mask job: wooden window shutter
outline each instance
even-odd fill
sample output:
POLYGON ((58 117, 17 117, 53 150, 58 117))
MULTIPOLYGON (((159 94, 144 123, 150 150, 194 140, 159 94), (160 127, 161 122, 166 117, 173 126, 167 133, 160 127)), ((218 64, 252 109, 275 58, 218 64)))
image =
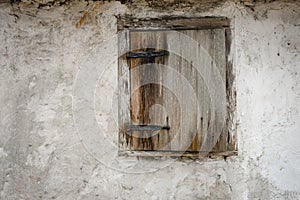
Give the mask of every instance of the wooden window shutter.
POLYGON ((191 19, 181 19, 153 21, 145 20, 140 21, 129 19, 118 19, 119 30, 123 30, 119 37, 119 98, 119 138, 120 152, 130 152, 134 155, 149 155, 149 152, 155 152, 155 155, 198 155, 208 150, 210 154, 230 155, 237 150, 235 142, 236 138, 232 121, 235 106, 233 88, 232 67, 228 60, 228 56, 230 48, 230 37, 229 20, 222 18, 196 18, 191 19), (203 66, 210 66, 214 64, 216 66, 223 82, 214 88, 209 88, 204 80, 214 80, 215 78, 209 67, 205 70, 203 66), (226 100, 218 102, 220 92, 226 94, 226 100), (186 37, 198 44, 198 46, 186 44, 186 37), (221 110, 225 110, 226 114, 225 122, 221 115, 221 110), (217 109, 211 109, 212 102, 217 102, 217 109), (191 64, 190 60, 196 62, 191 64))

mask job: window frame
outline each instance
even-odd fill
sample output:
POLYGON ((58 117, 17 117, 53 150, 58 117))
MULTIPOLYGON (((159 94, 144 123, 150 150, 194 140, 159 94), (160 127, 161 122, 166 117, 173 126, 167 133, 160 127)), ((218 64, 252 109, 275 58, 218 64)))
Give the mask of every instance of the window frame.
POLYGON ((119 88, 118 107, 119 141, 118 140, 119 148, 119 156, 126 156, 159 157, 163 156, 199 158, 208 157, 212 158, 217 157, 225 157, 237 155, 237 149, 236 114, 236 93, 235 80, 232 57, 230 58, 232 43, 232 30, 229 19, 225 17, 199 17, 191 18, 179 17, 147 19, 139 19, 128 16, 118 17, 117 25, 118 33, 118 49, 119 53, 118 62, 118 90, 119 88), (227 151, 215 153, 211 152, 205 155, 195 152, 165 151, 154 151, 130 150, 126 144, 122 143, 124 140, 124 132, 126 124, 130 124, 130 75, 128 61, 125 54, 121 55, 121 52, 129 52, 129 48, 130 31, 180 30, 201 30, 214 29, 216 28, 221 28, 225 30, 225 48, 226 70, 226 93, 227 113, 226 126, 228 133, 228 144, 231 145, 227 151))

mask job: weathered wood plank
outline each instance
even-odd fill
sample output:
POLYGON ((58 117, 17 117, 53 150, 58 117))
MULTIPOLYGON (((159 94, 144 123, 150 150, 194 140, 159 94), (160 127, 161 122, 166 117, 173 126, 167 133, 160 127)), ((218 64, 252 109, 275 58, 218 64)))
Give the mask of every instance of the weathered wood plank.
POLYGON ((124 17, 119 17, 117 24, 117 29, 120 30, 118 31, 127 29, 132 30, 136 30, 147 29, 145 30, 154 29, 158 29, 181 30, 204 29, 211 29, 229 27, 230 25, 230 20, 226 18, 222 17, 188 18, 178 18, 174 17, 162 18, 155 18, 141 19, 133 18, 130 16, 126 16, 124 17))
MULTIPOLYGON (((226 60, 225 56, 226 50, 225 33, 225 29, 216 29, 212 31, 214 35, 212 39, 214 44, 211 49, 212 59, 214 63, 213 67, 217 68, 217 74, 219 75, 218 79, 221 79, 220 83, 216 81, 215 82, 220 85, 216 85, 216 89, 213 93, 213 97, 215 101, 218 106, 215 110, 215 120, 214 124, 215 126, 213 134, 213 138, 212 140, 214 145, 213 152, 221 152, 226 151, 227 145, 226 121, 226 108, 227 104, 226 95, 226 60)), ((216 78, 218 77, 213 77, 216 78)))
POLYGON ((118 49, 119 53, 118 66, 118 105, 119 109, 118 110, 118 115, 119 137, 119 149, 122 150, 129 150, 128 145, 131 142, 128 134, 126 134, 126 125, 131 123, 130 120, 130 83, 129 85, 130 75, 129 71, 128 60, 126 59, 126 55, 125 53, 129 51, 129 31, 124 31, 118 35, 118 45, 119 45, 118 49))
MULTIPOLYGON (((132 90, 131 103, 131 117, 132 123, 138 125, 140 124, 164 126, 166 118, 160 106, 162 106, 163 92, 161 83, 159 84, 162 75, 161 72, 161 68, 160 64, 164 64, 166 56, 160 56, 158 57, 153 57, 131 58, 130 74, 132 90)), ((160 44, 164 44, 164 40, 163 35, 158 34, 155 32, 131 32, 130 50, 133 51, 158 51, 163 48, 160 44)), ((159 130, 156 134, 150 133, 148 134, 153 136, 146 138, 141 138, 141 132, 137 131, 134 131, 135 135, 134 140, 134 149, 139 150, 157 150, 160 148, 159 144, 159 140, 166 138, 169 130, 159 130)), ((163 144, 168 143, 165 140, 163 144)))
POLYGON ((118 155, 121 156, 131 156, 138 157, 136 156, 143 157, 173 157, 177 158, 180 157, 188 157, 196 159, 201 159, 206 157, 215 158, 220 157, 237 156, 239 152, 235 151, 217 152, 211 152, 207 154, 207 152, 195 152, 183 151, 185 152, 179 151, 119 151, 118 155))
POLYGON ((238 150, 237 145, 237 140, 236 119, 236 94, 235 79, 232 61, 228 60, 231 52, 232 36, 231 30, 232 29, 229 28, 225 29, 226 49, 226 54, 225 52, 226 60, 226 82, 227 106, 227 136, 227 149, 228 151, 233 150, 238 150))
MULTIPOLYGON (((181 104, 182 110, 182 128, 180 144, 177 150, 188 150, 197 151, 200 143, 197 143, 198 138, 195 138, 198 132, 197 127, 197 109, 198 103, 196 97, 197 92, 196 91, 196 83, 198 78, 199 78, 195 68, 194 63, 188 61, 193 60, 197 57, 197 45, 192 42, 194 39, 194 33, 199 30, 185 30, 180 32, 180 44, 179 48, 182 53, 179 56, 181 60, 181 65, 179 66, 180 70, 181 79, 179 92, 180 92, 183 99, 182 106, 181 104), (185 38, 188 36, 190 39, 185 38)), ((175 63, 170 64, 175 66, 175 63)))

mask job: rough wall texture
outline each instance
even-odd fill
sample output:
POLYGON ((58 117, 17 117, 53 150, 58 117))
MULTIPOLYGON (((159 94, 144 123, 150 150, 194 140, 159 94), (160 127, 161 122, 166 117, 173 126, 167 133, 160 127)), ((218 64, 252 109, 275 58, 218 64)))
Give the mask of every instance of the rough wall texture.
POLYGON ((300 136, 300 57, 300 3, 295 1, 277 1, 265 4, 261 3, 250 8, 239 2, 227 1, 211 9, 205 9, 195 1, 189 1, 190 6, 173 5, 166 11, 142 2, 131 5, 113 1, 105 3, 105 8, 92 16, 79 28, 74 27, 86 9, 91 9, 92 2, 69 2, 64 5, 37 9, 36 5, 25 2, 17 4, 0 4, 0 68, 0 106, 0 199, 172 199, 300 199, 300 154, 299 150, 300 136), (74 120, 74 92, 78 87, 85 88, 85 84, 75 84, 79 72, 84 68, 86 60, 96 50, 98 62, 110 62, 104 51, 113 52, 111 57, 117 58, 117 42, 112 37, 116 35, 116 15, 125 13, 140 17, 151 17, 167 15, 178 16, 226 16, 232 19, 232 25, 234 30, 232 56, 236 74, 239 156, 225 159, 205 160, 179 160, 169 159, 161 160, 130 158, 119 158, 116 153, 117 131, 115 122, 114 91, 117 86, 117 62, 111 62, 99 79, 95 92, 95 104, 89 106, 95 108, 97 121, 109 143, 96 140, 100 149, 109 149, 108 144, 112 145, 111 151, 107 150, 102 158, 87 150, 89 145, 81 142, 84 133, 79 133, 74 120), (143 172, 139 167, 159 165, 166 162, 165 167, 149 172, 143 172), (102 44, 107 49, 101 49, 102 44))

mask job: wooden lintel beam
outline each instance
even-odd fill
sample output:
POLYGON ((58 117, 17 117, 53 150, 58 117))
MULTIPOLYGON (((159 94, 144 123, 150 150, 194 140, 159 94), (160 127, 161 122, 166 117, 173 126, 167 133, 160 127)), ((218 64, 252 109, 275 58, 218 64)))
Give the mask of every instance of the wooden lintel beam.
POLYGON ((10 0, 0 0, 0 3, 10 3, 12 1, 10 0))

